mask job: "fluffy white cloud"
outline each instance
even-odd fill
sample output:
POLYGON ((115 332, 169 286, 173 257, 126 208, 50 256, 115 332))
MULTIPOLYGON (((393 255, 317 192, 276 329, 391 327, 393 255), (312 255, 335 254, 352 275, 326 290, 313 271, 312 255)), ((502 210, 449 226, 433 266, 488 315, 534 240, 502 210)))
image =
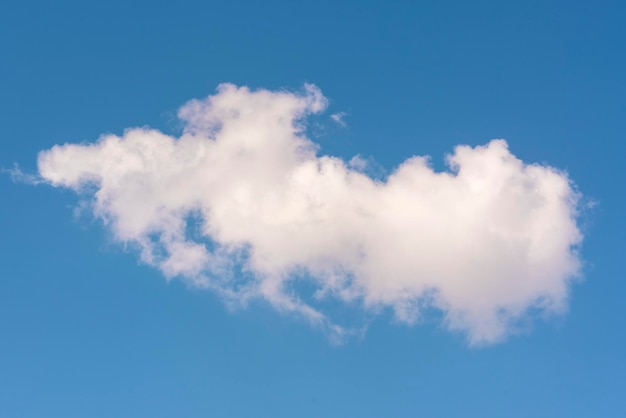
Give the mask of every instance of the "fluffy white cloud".
POLYGON ((38 163, 41 177, 51 185, 71 188, 90 200, 94 214, 104 222, 117 240, 138 247, 143 261, 160 269, 168 277, 180 277, 194 285, 214 289, 233 302, 262 297, 281 310, 299 313, 339 335, 346 332, 316 306, 321 299, 358 303, 364 311, 391 308, 400 321, 413 322, 432 309, 440 312, 448 329, 464 331, 472 344, 494 343, 506 337, 530 311, 551 314, 565 311, 570 283, 579 273, 580 263, 576 250, 582 238, 576 222, 578 197, 565 173, 550 167, 524 163, 511 154, 504 140, 494 140, 480 147, 459 146, 447 158, 449 172, 434 172, 426 157, 410 157, 383 181, 370 178, 354 165, 330 156, 318 156, 315 145, 303 134, 306 115, 323 111, 327 102, 317 87, 307 84, 301 93, 255 90, 224 83, 212 97, 188 102, 178 111, 186 129, 178 139, 147 128, 128 129, 121 137, 109 134, 90 144, 64 144, 40 153, 38 163), (317 290, 311 301, 298 294, 299 281, 306 281, 317 290))

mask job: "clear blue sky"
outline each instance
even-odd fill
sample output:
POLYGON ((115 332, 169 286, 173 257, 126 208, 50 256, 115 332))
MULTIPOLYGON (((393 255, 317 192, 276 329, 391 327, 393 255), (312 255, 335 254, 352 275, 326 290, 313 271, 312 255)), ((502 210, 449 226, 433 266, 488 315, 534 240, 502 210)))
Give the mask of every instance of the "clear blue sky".
POLYGON ((181 132, 175 111, 188 100, 212 94, 219 83, 229 82, 254 88, 297 89, 307 82, 319 86, 330 101, 328 113, 345 112, 346 127, 325 122, 311 132, 322 153, 347 158, 359 153, 390 170, 411 155, 431 155, 436 169, 443 169, 443 156, 458 144, 481 145, 494 138, 506 138, 513 153, 526 162, 546 163, 567 171, 582 193, 598 204, 581 218, 583 279, 572 286, 568 313, 556 319, 533 321, 532 329, 498 344, 476 349, 432 320, 412 327, 398 322, 389 311, 374 316, 365 335, 335 347, 323 332, 259 303, 231 313, 215 293, 190 288, 178 279, 168 283, 158 271, 137 261, 137 254, 124 249, 96 219, 72 216, 78 201, 74 193, 46 186, 14 183, 5 172, 0 181, 0 417, 561 417, 626 417, 626 335, 624 331, 626 287, 623 270, 626 202, 623 190, 626 175, 623 168, 626 83, 626 3, 616 1, 440 2, 301 1, 231 2, 178 1, 88 2, 64 1, 4 2, 0 8, 0 107, 1 122, 0 167, 11 168, 15 162, 26 172, 35 173, 37 153, 58 144, 96 140, 103 132, 121 133, 130 126, 150 126, 172 134, 181 132))

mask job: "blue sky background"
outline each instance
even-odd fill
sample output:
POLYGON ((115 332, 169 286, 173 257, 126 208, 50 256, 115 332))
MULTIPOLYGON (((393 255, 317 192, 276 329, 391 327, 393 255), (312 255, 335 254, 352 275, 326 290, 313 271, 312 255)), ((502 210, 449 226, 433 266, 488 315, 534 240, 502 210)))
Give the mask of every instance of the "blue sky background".
POLYGON ((314 135, 323 152, 348 158, 359 153, 390 169, 412 154, 431 154, 436 168, 456 144, 482 145, 492 138, 507 138, 513 153, 526 162, 543 162, 567 170, 582 192, 599 204, 583 218, 585 278, 573 287, 570 312, 562 319, 536 323, 531 333, 483 349, 468 348, 464 340, 430 323, 415 327, 395 324, 389 314, 376 318, 365 337, 338 347, 302 322, 258 305, 232 314, 213 293, 189 289, 176 280, 168 284, 158 272, 137 263, 135 254, 124 252, 95 221, 72 218, 76 197, 70 192, 12 183, 8 175, 0 176, 0 417, 626 417, 626 337, 624 331, 626 286, 623 270, 626 202, 623 191, 626 176, 623 168, 626 83, 626 3, 616 1, 436 2, 299 1, 202 2, 106 1, 4 2, 0 8, 0 116, 1 120, 0 167, 9 168, 15 163, 34 173, 37 153, 58 143, 92 141, 105 132, 121 133, 126 127, 147 125, 174 133, 181 129, 175 117, 177 108, 190 98, 207 96, 221 81, 266 88, 299 88, 305 81, 317 84, 331 101, 329 112, 347 112, 347 128, 327 123, 314 135))

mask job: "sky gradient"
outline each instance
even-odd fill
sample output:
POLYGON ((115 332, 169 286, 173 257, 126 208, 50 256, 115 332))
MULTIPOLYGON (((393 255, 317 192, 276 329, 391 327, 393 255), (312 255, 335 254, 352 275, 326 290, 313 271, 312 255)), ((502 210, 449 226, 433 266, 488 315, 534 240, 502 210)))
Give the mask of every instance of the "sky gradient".
MULTIPOLYGON (((6 4, 0 7, 0 102, 4 134, 0 147, 0 227, 0 417, 52 417, 444 417, 617 417, 625 415, 626 341, 623 330, 625 285, 621 265, 625 232, 622 157, 626 61, 624 52, 626 7, 618 2, 477 2, 228 2, 131 2, 90 3, 63 1, 6 4), (505 152, 490 140, 503 138, 518 162, 556 168, 550 179, 570 178, 572 190, 581 193, 575 225, 583 240, 578 252, 570 253, 569 244, 578 242, 572 228, 558 229, 554 236, 565 237, 558 256, 581 264, 560 263, 562 275, 549 287, 541 274, 531 295, 551 295, 566 308, 540 307, 528 320, 526 299, 513 299, 515 259, 498 256, 502 244, 473 239, 474 246, 504 265, 475 276, 446 271, 441 280, 423 279, 446 295, 411 322, 402 314, 403 302, 388 278, 372 273, 391 268, 383 255, 398 253, 378 231, 371 239, 359 236, 360 224, 323 242, 322 250, 344 238, 371 255, 363 271, 356 271, 348 252, 329 263, 349 270, 357 280, 330 284, 325 252, 313 253, 314 236, 302 236, 307 257, 290 255, 283 265, 302 264, 325 279, 298 284, 288 290, 311 296, 320 284, 373 302, 370 307, 339 297, 310 303, 327 317, 359 330, 339 340, 271 291, 250 299, 245 307, 230 303, 220 292, 194 285, 194 271, 141 257, 141 248, 121 243, 115 223, 106 226, 88 203, 94 186, 78 195, 65 189, 86 172, 70 169, 86 161, 79 153, 62 162, 62 147, 43 164, 39 153, 67 143, 86 149, 103 135, 125 136, 128 128, 152 129, 178 139, 191 129, 179 109, 194 98, 220 97, 221 82, 272 93, 307 112, 303 129, 313 154, 275 154, 269 167, 284 167, 277 162, 296 161, 291 169, 332 156, 345 172, 386 180, 413 156, 431 156, 428 174, 448 171, 445 160, 460 145, 485 159, 477 150, 505 152), (472 303, 486 295, 520 313, 522 321, 497 332, 485 325, 487 316, 472 303), (455 329, 445 312, 481 312, 455 329), (508 277, 500 292, 485 293, 489 277, 508 277), (315 84, 325 99, 308 100, 306 85, 315 84), (449 278, 466 278, 469 290, 462 289, 449 278)), ((425 266, 410 255, 401 288, 419 296, 425 266)), ((429 204, 428 194, 416 195, 441 218, 451 206, 470 209, 480 193, 463 202, 429 204)), ((239 219, 221 222, 208 238, 232 242, 239 219)), ((254 273, 276 278, 276 255, 256 260, 254 273)), ((248 230, 239 238, 265 255, 275 248, 248 230)), ((497 216, 481 223, 471 216, 469 224, 454 223, 457 232, 501 224, 497 216)), ((519 188, 519 202, 534 201, 542 187, 519 188)), ((565 206, 558 214, 538 218, 551 227, 569 216, 565 206)), ((401 218, 411 248, 418 227, 401 218)), ((214 212, 222 195, 212 192, 202 202, 214 212)), ((353 187, 343 193, 361 202, 371 195, 353 187)), ((336 232, 337 215, 331 214, 321 223, 336 232)), ((237 166, 236 154, 221 153, 217 159, 237 166)), ((512 210, 493 204, 491 214, 510 214, 512 210)), ((277 105, 276 121, 293 115, 277 105)), ((434 234, 445 242, 459 242, 456 235, 434 234)), ((272 95, 253 115, 277 103, 272 95)), ((324 203, 344 208, 344 201, 329 199, 324 203)), ((435 181, 425 189, 449 190, 435 181)), ((122 188, 113 188, 108 203, 115 200, 122 188)), ((431 240, 433 254, 446 253, 431 240)), ((260 128, 247 121, 245 127, 256 133, 260 128)), ((235 184, 219 172, 223 185, 235 184)), ((390 201, 381 193, 374 202, 390 201)), ((238 265, 235 277, 246 277, 238 265)), ((169 159, 161 167, 175 167, 169 159)))

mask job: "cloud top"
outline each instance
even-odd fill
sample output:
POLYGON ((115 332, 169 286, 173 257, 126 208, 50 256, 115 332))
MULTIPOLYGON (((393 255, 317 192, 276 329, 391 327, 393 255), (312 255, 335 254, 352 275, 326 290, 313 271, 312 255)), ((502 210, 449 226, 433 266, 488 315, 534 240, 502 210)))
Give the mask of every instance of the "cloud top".
POLYGON ((578 195, 565 173, 547 166, 522 162, 510 152, 504 140, 495 140, 479 147, 459 146, 447 158, 448 171, 434 172, 427 157, 415 156, 407 159, 383 181, 370 178, 352 164, 331 156, 318 155, 317 147, 305 134, 306 117, 323 111, 328 103, 318 88, 307 84, 301 92, 254 90, 225 83, 209 98, 187 102, 179 112, 185 131, 177 138, 146 128, 131 128, 121 136, 106 134, 93 143, 58 145, 39 154, 38 164, 40 176, 51 185, 73 189, 90 202, 95 216, 103 220, 117 241, 137 246, 142 261, 160 269, 167 278, 179 277, 196 286, 214 289, 232 302, 262 297, 281 311, 297 312, 340 335, 344 330, 320 308, 324 299, 360 305, 363 310, 391 309, 398 320, 413 323, 433 309, 441 313, 444 326, 465 333, 472 344, 494 343, 505 338, 529 312, 562 313, 566 308, 570 281, 579 274, 580 262, 576 249, 583 238, 577 226, 578 195), (302 281, 316 289, 310 300, 298 292, 302 281))

